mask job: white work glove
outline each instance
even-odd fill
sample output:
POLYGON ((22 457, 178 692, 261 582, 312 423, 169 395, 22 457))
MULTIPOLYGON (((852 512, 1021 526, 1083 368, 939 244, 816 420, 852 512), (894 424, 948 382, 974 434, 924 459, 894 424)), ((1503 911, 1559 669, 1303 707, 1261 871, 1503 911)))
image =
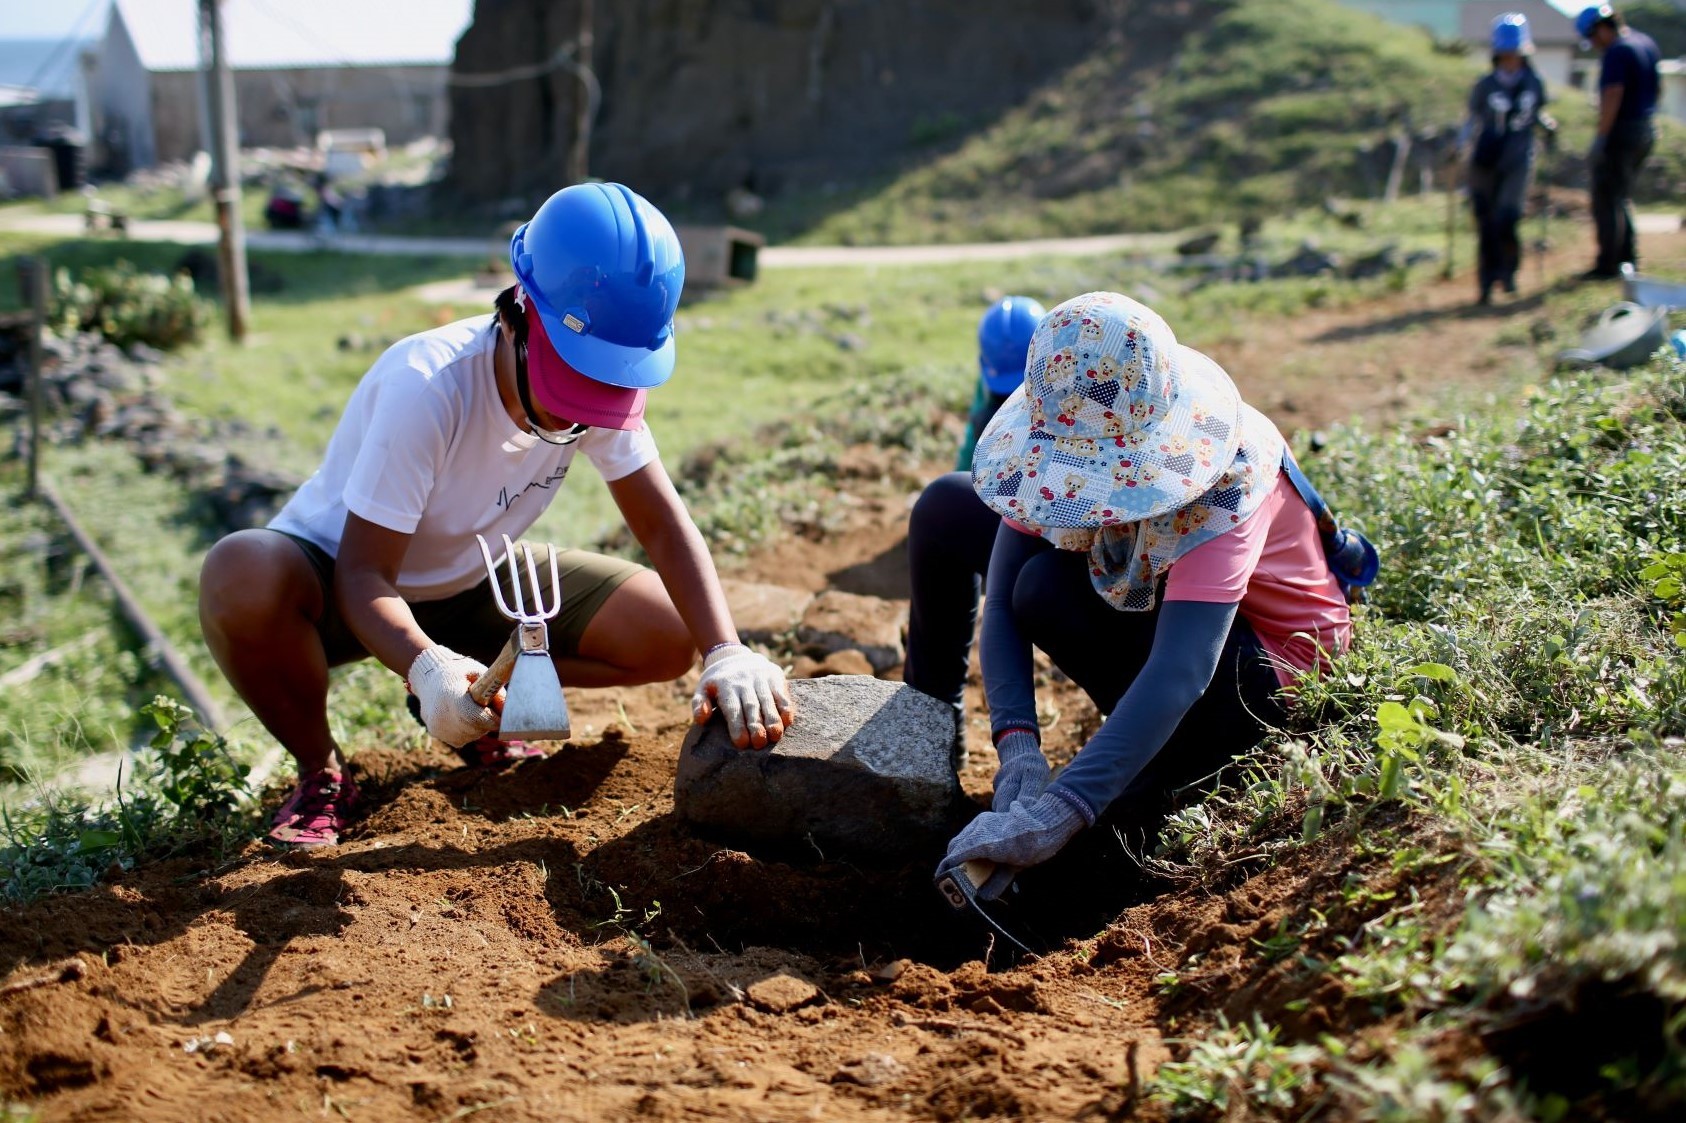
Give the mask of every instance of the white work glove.
POLYGON ((461 748, 498 729, 500 718, 491 708, 477 704, 469 694, 470 682, 488 670, 484 664, 438 644, 423 651, 413 662, 407 677, 409 687, 419 701, 422 719, 430 734, 451 748, 461 748))
POLYGON ((782 669, 770 660, 742 645, 733 643, 716 649, 705 658, 703 672, 692 699, 694 721, 700 724, 707 721, 717 708, 725 720, 730 738, 737 748, 763 748, 779 739, 794 719, 794 707, 782 669))

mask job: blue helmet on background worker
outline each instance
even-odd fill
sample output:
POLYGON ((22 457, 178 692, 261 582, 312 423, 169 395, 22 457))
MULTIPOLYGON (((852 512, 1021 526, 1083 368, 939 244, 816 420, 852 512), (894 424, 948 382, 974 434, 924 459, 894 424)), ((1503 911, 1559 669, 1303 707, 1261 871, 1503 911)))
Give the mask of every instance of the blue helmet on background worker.
POLYGON ((1493 54, 1532 54, 1533 45, 1527 17, 1520 12, 1506 12, 1494 19, 1491 32, 1491 50, 1493 54))
POLYGON ((1022 384, 1031 339, 1046 310, 1034 299, 1023 296, 1006 296, 992 305, 980 319, 977 332, 981 375, 990 393, 1000 395, 1010 394, 1022 384))
POLYGON ((1606 2, 1587 6, 1576 16, 1575 23, 1577 32, 1583 40, 1588 40, 1594 27, 1602 21, 1616 19, 1614 6, 1606 2))

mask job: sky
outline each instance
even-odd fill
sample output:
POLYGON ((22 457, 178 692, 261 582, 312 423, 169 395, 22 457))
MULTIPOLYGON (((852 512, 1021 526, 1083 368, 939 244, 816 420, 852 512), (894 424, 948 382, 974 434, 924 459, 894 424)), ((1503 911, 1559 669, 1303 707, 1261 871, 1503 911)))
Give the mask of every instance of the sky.
MULTIPOLYGON (((333 46, 349 41, 377 44, 381 59, 423 59, 438 54, 437 43, 452 42, 472 18, 472 0, 284 0, 225 0, 225 13, 238 6, 240 21, 253 27, 243 60, 238 37, 231 45, 231 56, 237 65, 259 65, 286 60, 264 56, 264 52, 295 53, 306 40, 333 46), (393 11, 402 11, 402 18, 392 18, 393 11)), ((0 40, 29 39, 61 40, 74 32, 86 39, 102 34, 111 0, 0 0, 0 40)), ((168 66, 197 55, 192 37, 197 3, 193 0, 123 0, 131 23, 144 25, 136 31, 156 40, 156 51, 169 57, 168 66)), ((231 24, 238 22, 233 14, 224 18, 231 24)))
MULTIPOLYGON (((110 0, 0 0, 0 38, 61 38, 70 32, 87 9, 94 8, 96 13, 87 17, 87 25, 96 29, 104 27, 103 13, 110 0)), ((472 11, 472 0, 411 0, 411 5, 417 12, 448 13, 447 19, 460 14, 461 23, 465 25, 472 11)), ((1548 0, 1555 6, 1572 16, 1586 5, 1584 0, 1548 0)), ((404 36, 407 29, 402 25, 385 29, 388 35, 404 36)), ((193 8, 195 0, 175 0, 184 7, 193 8)), ((274 0, 277 5, 287 7, 287 0, 274 0)))

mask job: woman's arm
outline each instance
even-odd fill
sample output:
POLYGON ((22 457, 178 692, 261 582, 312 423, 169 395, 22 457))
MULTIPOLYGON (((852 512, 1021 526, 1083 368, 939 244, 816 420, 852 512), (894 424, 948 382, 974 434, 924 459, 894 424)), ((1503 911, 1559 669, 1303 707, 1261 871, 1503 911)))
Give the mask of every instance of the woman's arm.
POLYGON ((952 840, 937 873, 939 882, 969 862, 984 861, 995 867, 975 893, 984 900, 999 896, 1019 870, 1048 861, 1119 796, 1161 748, 1212 679, 1237 609, 1235 603, 1167 602, 1161 611, 1149 660, 1104 725, 1051 786, 1037 798, 981 814, 952 840))
POLYGON ((1212 681, 1239 606, 1235 604, 1169 600, 1161 608, 1150 657, 1107 720, 1050 787, 1077 798, 1088 811, 1091 824, 1120 795, 1158 753, 1212 681))
POLYGON ((661 462, 657 460, 607 485, 629 529, 650 559, 700 651, 707 651, 718 644, 737 642, 739 638, 706 543, 685 508, 661 462))
POLYGON ((1038 726, 1031 647, 1018 628, 1012 605, 1013 593, 1023 566, 1033 557, 1054 547, 1042 539, 1019 531, 1003 522, 998 530, 990 558, 980 644, 980 657, 994 740, 999 741, 1009 730, 1020 729, 1036 733, 1038 726))
POLYGON ((693 698, 693 718, 701 724, 717 710, 723 715, 732 741, 738 748, 760 748, 779 740, 794 720, 795 709, 781 668, 740 643, 709 551, 659 459, 607 485, 631 532, 645 550, 699 650, 705 653, 704 669, 693 698))
POLYGON ((350 629, 376 659, 399 675, 407 675, 417 655, 433 644, 416 622, 412 611, 396 590, 396 580, 412 537, 348 513, 335 563, 333 589, 336 605, 350 629))
POLYGON ((480 662, 433 643, 417 624, 412 611, 396 590, 396 579, 412 536, 348 514, 334 571, 333 596, 348 626, 376 659, 405 678, 419 702, 424 723, 432 735, 453 748, 465 745, 498 728, 498 714, 469 696, 471 680, 487 669, 480 662))

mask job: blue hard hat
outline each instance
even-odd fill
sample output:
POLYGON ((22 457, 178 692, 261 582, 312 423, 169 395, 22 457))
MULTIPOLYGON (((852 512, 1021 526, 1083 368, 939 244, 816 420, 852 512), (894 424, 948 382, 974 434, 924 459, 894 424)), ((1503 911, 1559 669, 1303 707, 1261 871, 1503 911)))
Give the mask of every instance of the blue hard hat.
POLYGON ((998 301, 983 314, 977 327, 980 372, 990 393, 1005 395, 1018 388, 1023 380, 1030 342, 1045 312, 1042 305, 1028 296, 1007 296, 998 301))
POLYGON ((1602 3, 1587 6, 1576 16, 1575 23, 1577 32, 1583 40, 1588 38, 1594 26, 1601 21, 1615 18, 1615 11, 1612 5, 1608 3, 1602 3))
POLYGON ((552 195, 512 237, 509 256, 516 277, 537 310, 550 343, 569 367, 593 380, 621 387, 646 388, 662 384, 671 376, 675 359, 673 321, 685 277, 684 255, 674 229, 658 209, 628 188, 615 182, 572 185, 552 195))
POLYGON ((1524 54, 1531 52, 1533 46, 1526 15, 1516 12, 1508 12, 1500 15, 1493 21, 1491 35, 1491 49, 1494 54, 1503 54, 1507 53, 1524 54))

